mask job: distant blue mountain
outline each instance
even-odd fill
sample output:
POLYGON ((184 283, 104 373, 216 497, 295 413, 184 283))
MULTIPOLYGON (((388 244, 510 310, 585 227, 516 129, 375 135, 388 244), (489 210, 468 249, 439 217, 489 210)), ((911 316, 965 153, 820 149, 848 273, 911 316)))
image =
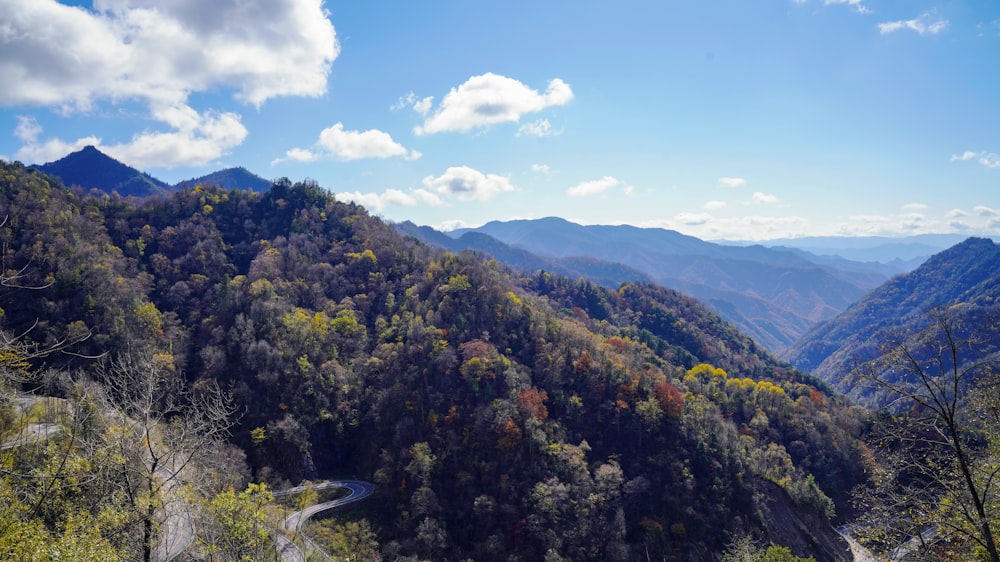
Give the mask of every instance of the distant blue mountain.
POLYGON ((89 189, 94 188, 110 193, 116 192, 124 196, 145 197, 151 195, 163 194, 173 189, 171 186, 145 173, 126 165, 103 153, 93 146, 89 146, 70 154, 59 160, 34 167, 49 175, 57 177, 67 186, 77 186, 89 189))
MULTIPOLYGON (((769 248, 760 245, 736 246, 717 244, 669 230, 619 226, 585 226, 550 216, 544 219, 491 222, 475 229, 462 229, 447 234, 459 242, 474 232, 488 235, 508 245, 547 260, 553 260, 565 267, 571 257, 623 264, 623 271, 636 271, 662 285, 679 290, 704 301, 723 317, 772 351, 779 351, 790 345, 813 324, 835 315, 896 272, 882 264, 868 264, 820 257, 797 250, 769 248)), ((496 259, 509 263, 504 257, 493 255, 496 259)))
POLYGON ((248 189, 258 192, 263 192, 269 190, 272 182, 253 173, 242 167, 234 167, 217 171, 203 176, 180 182, 174 188, 181 188, 186 185, 192 186, 200 184, 205 185, 215 185, 227 190, 241 190, 248 189))

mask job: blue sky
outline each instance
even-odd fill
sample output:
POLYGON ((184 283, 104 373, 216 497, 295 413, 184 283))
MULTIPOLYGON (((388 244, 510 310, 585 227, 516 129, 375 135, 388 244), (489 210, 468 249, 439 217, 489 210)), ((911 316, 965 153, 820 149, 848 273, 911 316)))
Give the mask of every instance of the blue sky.
POLYGON ((559 216, 585 224, 626 224, 669 228, 708 239, 762 239, 811 235, 903 235, 938 231, 1000 236, 1000 4, 993 0, 791 0, 470 2, 267 0, 101 0, 73 3, 50 0, 0 0, 0 157, 42 164, 89 144, 170 183, 239 165, 267 178, 313 179, 342 198, 358 201, 385 219, 443 227, 475 226, 491 220, 559 216))

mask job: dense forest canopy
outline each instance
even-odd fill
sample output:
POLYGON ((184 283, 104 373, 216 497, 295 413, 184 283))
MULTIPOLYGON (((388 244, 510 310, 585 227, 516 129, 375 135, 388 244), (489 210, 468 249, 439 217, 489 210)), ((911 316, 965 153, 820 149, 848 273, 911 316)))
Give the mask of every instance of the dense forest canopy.
MULTIPOLYGON (((20 287, 2 287, 3 329, 43 346, 76 341, 69 353, 52 354, 35 367, 70 372, 93 372, 102 357, 141 347, 153 349, 194 390, 214 383, 231 395, 236 413, 231 440, 245 452, 253 477, 279 487, 310 478, 357 474, 379 486, 360 513, 377 529, 382 556, 488 560, 715 559, 733 537, 746 534, 828 560, 847 556, 830 536, 828 519, 849 512, 848 493, 863 477, 866 449, 859 440, 862 415, 823 384, 777 360, 695 301, 663 287, 629 282, 616 290, 543 272, 520 276, 471 253, 440 252, 400 235, 359 206, 343 203, 315 184, 278 180, 266 194, 193 185, 166 196, 142 200, 68 189, 53 179, 15 163, 3 165, 0 186, 4 270, 18 273, 20 287)), ((53 382, 44 392, 66 392, 53 382)))

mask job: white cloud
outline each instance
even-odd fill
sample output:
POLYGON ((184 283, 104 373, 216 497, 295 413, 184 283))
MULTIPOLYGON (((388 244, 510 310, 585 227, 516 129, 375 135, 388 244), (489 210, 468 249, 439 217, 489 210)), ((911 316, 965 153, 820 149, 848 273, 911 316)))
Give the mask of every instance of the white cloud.
MULTIPOLYGON (((4 76, 4 87, 0 89, 0 107, 41 106, 67 113, 93 110, 103 103, 138 102, 147 106, 151 118, 172 127, 167 132, 144 131, 135 135, 130 143, 101 148, 135 166, 160 165, 167 167, 205 164, 243 141, 247 133, 237 114, 192 109, 188 102, 191 93, 227 90, 238 100, 258 107, 270 98, 285 96, 319 96, 325 92, 330 68, 339 53, 339 45, 328 13, 317 0, 292 0, 261 2, 200 2, 193 0, 94 0, 94 10, 65 5, 53 0, 5 0, 0 21, 0 75, 4 76)), ((53 139, 39 143, 37 135, 21 151, 37 155, 54 146, 73 147, 80 143, 53 139)))
POLYGON ((530 167, 533 172, 546 174, 551 172, 550 166, 545 164, 534 164, 530 167))
POLYGON ((295 148, 287 150, 285 158, 277 158, 271 161, 272 166, 288 160, 306 163, 313 162, 319 160, 322 156, 317 153, 307 149, 295 148))
POLYGON ((434 228, 439 231, 444 232, 448 232, 462 228, 468 227, 469 225, 460 219, 452 219, 438 224, 434 228))
POLYGON ((388 133, 375 129, 363 131, 345 130, 342 122, 322 130, 315 145, 316 150, 293 148, 287 151, 285 157, 273 160, 272 165, 291 160, 302 162, 312 162, 327 157, 342 161, 349 161, 373 158, 382 159, 400 156, 409 160, 419 159, 423 154, 415 150, 408 150, 400 144, 394 141, 388 133))
POLYGON ((352 201, 363 206, 372 211, 379 211, 388 206, 396 205, 405 206, 414 206, 419 204, 435 206, 443 205, 443 201, 438 196, 423 189, 404 191, 393 189, 389 189, 382 193, 343 192, 335 195, 339 200, 352 201))
POLYGON ((952 155, 951 160, 952 162, 959 161, 968 161, 975 160, 980 164, 986 167, 995 169, 1000 167, 1000 154, 984 151, 975 152, 973 151, 966 151, 959 155, 952 155))
POLYGON ((198 166, 205 165, 221 157, 230 149, 242 143, 248 133, 238 114, 229 112, 219 113, 211 110, 200 114, 186 104, 171 105, 153 109, 153 117, 174 129, 168 132, 145 131, 134 136, 129 143, 103 146, 98 148, 119 160, 139 168, 154 167, 171 168, 181 166, 198 166))
POLYGON ((337 159, 346 161, 369 158, 387 158, 399 156, 409 159, 416 159, 420 157, 420 153, 415 151, 409 151, 400 144, 395 142, 390 135, 380 130, 372 129, 365 131, 344 130, 343 124, 339 122, 334 125, 322 131, 316 144, 327 151, 337 159))
POLYGON ((953 209, 946 213, 945 217, 949 219, 954 219, 968 217, 969 213, 963 210, 959 209, 953 209))
POLYGON ((768 204, 775 203, 779 201, 778 197, 771 194, 767 194, 760 192, 755 192, 752 196, 752 201, 757 204, 768 204))
POLYGON ((185 104, 155 106, 152 110, 152 118, 169 126, 171 131, 145 131, 135 134, 128 143, 104 145, 99 137, 89 136, 69 142, 54 138, 41 142, 37 140, 43 129, 33 120, 21 120, 14 134, 25 143, 17 152, 17 157, 26 161, 40 163, 54 161, 85 146, 92 145, 115 158, 132 166, 140 168, 155 167, 170 168, 187 165, 196 166, 204 165, 220 157, 233 147, 243 142, 248 133, 238 114, 227 112, 221 113, 210 111, 199 113, 185 104))
POLYGON ((22 146, 17 152, 15 158, 22 161, 42 164, 55 161, 72 152, 77 151, 89 145, 99 146, 101 142, 100 138, 93 136, 87 136, 68 143, 58 139, 50 139, 42 143, 34 142, 22 146))
POLYGON ((585 181, 580 183, 568 189, 566 193, 571 196, 580 197, 593 195, 601 193, 617 186, 621 185, 622 181, 610 176, 605 176, 599 180, 585 181))
POLYGON ((909 203, 902 206, 902 209, 914 211, 919 210, 926 210, 928 207, 928 205, 921 203, 913 202, 915 203, 909 203))
POLYGON ((978 215, 985 217, 1000 217, 1000 212, 992 208, 981 205, 974 207, 973 211, 978 215))
POLYGON ((548 107, 565 105, 574 97, 570 86, 558 78, 550 81, 544 94, 532 89, 517 80, 492 73, 472 77, 446 95, 433 115, 426 119, 423 125, 415 128, 414 132, 419 135, 451 131, 460 132, 506 122, 518 122, 524 114, 539 112, 548 107))
POLYGON ((550 123, 547 119, 540 119, 540 120, 525 124, 520 126, 516 134, 518 136, 526 136, 547 137, 556 136, 561 133, 553 130, 550 123))
POLYGON ((5 55, 1 65, 6 85, 0 92, 0 105, 37 105, 88 108, 97 100, 137 99, 168 104, 185 103, 190 93, 217 87, 233 88, 238 99, 256 105, 276 96, 318 96, 325 92, 330 65, 340 53, 335 30, 320 2, 313 0, 289 0, 282 2, 216 2, 140 0, 95 0, 95 11, 67 6, 52 0, 6 0, 5 32, 0 40, 5 55))
POLYGON ((866 14, 871 13, 870 9, 864 5, 863 0, 824 0, 824 5, 843 4, 852 7, 862 14, 866 14))
POLYGON ((429 112, 433 104, 433 96, 418 98, 412 90, 404 96, 400 97, 397 103, 390 106, 390 110, 397 111, 411 106, 418 114, 425 115, 429 112))
POLYGON ((721 209, 727 206, 727 202, 718 200, 712 200, 714 201, 709 201, 704 204, 703 208, 707 210, 716 210, 721 209))
POLYGON ((903 30, 911 30, 922 36, 937 35, 946 30, 950 25, 948 20, 939 18, 932 10, 915 19, 905 20, 901 20, 879 23, 878 28, 881 34, 887 34, 903 30))
POLYGON ((462 166, 458 167, 450 167, 439 177, 426 176, 422 183, 431 191, 443 197, 453 197, 464 202, 474 200, 483 201, 491 199, 495 194, 512 191, 515 189, 507 177, 490 174, 485 174, 469 167, 462 166))
POLYGON ((33 117, 17 115, 18 124, 14 131, 15 137, 26 143, 32 143, 36 142, 43 129, 33 117))
POLYGON ((679 231, 708 240, 718 239, 739 240, 763 240, 784 237, 791 237, 803 234, 810 224, 805 218, 793 216, 773 217, 755 215, 735 217, 716 217, 707 213, 697 213, 683 212, 669 219, 653 221, 638 224, 636 226, 665 228, 679 231))
POLYGON ((674 222, 687 226, 698 226, 706 224, 712 220, 713 216, 707 213, 697 213, 683 212, 674 216, 674 222))
POLYGON ((721 177, 718 179, 718 183, 726 187, 733 188, 740 187, 746 184, 746 180, 744 178, 732 177, 721 177))

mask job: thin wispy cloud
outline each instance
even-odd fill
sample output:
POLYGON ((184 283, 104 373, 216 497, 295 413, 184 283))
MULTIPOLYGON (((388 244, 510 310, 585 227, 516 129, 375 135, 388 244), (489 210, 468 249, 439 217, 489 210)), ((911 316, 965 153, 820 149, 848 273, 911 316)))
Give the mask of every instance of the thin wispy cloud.
POLYGON ((1000 154, 998 154, 986 151, 966 151, 961 154, 952 156, 950 160, 953 162, 960 161, 975 161, 988 168, 1000 168, 1000 154))
POLYGON ((605 176, 597 180, 585 181, 567 189, 566 193, 571 196, 578 197, 583 197, 595 195, 603 193, 611 189, 623 185, 619 179, 609 176, 605 176))
POLYGON ((524 136, 547 137, 558 136, 560 132, 553 129, 548 119, 540 119, 540 120, 525 124, 520 126, 515 136, 524 136))
POLYGON ((771 204, 779 202, 779 198, 772 194, 766 194, 762 192, 754 192, 751 198, 752 202, 756 204, 771 204))
POLYGON ((912 31, 922 36, 930 36, 937 35, 947 30, 950 25, 948 20, 938 17, 933 11, 929 11, 914 19, 885 22, 877 24, 879 31, 883 35, 906 30, 912 31))
POLYGON ((744 178, 734 177, 721 177, 718 179, 718 183, 726 187, 735 188, 743 186, 747 183, 744 178))
POLYGON ((846 5, 854 9, 859 13, 864 14, 872 13, 872 10, 866 6, 862 0, 824 0, 824 5, 839 5, 841 4, 846 5))

